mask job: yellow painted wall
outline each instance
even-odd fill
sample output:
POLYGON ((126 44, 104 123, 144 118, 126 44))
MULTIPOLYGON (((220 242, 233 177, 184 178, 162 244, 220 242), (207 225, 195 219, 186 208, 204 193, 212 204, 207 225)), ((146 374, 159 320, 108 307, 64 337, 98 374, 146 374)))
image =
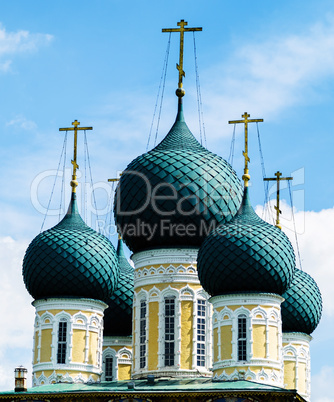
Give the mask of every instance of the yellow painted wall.
POLYGON ((296 363, 293 361, 285 361, 284 364, 284 382, 285 388, 290 389, 295 389, 295 378, 296 380, 295 373, 296 363))
POLYGON ((182 301, 181 304, 181 369, 192 369, 192 349, 193 327, 192 329, 193 323, 193 301, 182 301))
POLYGON ((130 380, 131 378, 131 365, 121 364, 118 367, 118 380, 121 381, 126 380, 130 380))
POLYGON ((41 347, 40 362, 50 362, 51 360, 51 355, 52 335, 52 329, 45 329, 41 331, 42 335, 41 343, 41 347))
POLYGON ((269 358, 273 360, 279 360, 278 351, 278 328, 273 326, 269 326, 269 358))
POLYGON ((78 363, 84 363, 85 357, 85 350, 86 330, 74 329, 73 332, 73 337, 72 346, 73 344, 72 351, 72 361, 78 363))
POLYGON ((298 366, 298 392, 304 394, 306 394, 306 364, 304 363, 300 363, 299 361, 298 366))
POLYGON ((89 347, 88 360, 88 364, 91 364, 96 365, 97 363, 97 359, 98 339, 98 334, 93 332, 90 332, 89 335, 89 347))
POLYGON ((266 329, 265 325, 262 325, 256 324, 254 325, 253 326, 253 357, 256 358, 265 358, 266 356, 266 329))
POLYGON ((224 360, 231 359, 232 355, 232 327, 233 326, 230 325, 226 326, 222 326, 221 329, 221 359, 224 360))
POLYGON ((149 315, 148 326, 148 369, 151 370, 156 370, 158 366, 158 339, 159 333, 158 335, 159 315, 158 317, 159 311, 159 302, 150 302, 148 306, 148 311, 149 315))
POLYGON ((213 362, 217 362, 218 360, 218 328, 214 328, 213 331, 213 362))

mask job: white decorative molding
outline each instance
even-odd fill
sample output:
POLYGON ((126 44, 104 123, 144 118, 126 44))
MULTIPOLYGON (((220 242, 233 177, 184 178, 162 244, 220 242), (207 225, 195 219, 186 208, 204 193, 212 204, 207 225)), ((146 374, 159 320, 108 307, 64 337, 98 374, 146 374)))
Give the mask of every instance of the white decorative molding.
POLYGON ((103 347, 106 347, 111 346, 109 347, 116 346, 124 346, 130 349, 131 351, 132 347, 132 336, 104 336, 103 341, 103 347))
POLYGON ((212 378, 212 372, 208 371, 192 370, 175 370, 175 368, 164 367, 163 369, 156 370, 152 370, 148 371, 147 369, 143 369, 132 375, 132 379, 139 379, 144 378, 146 379, 148 374, 153 374, 157 378, 161 377, 180 378, 178 379, 186 378, 203 377, 212 378))
MULTIPOLYGON (((34 342, 36 346, 37 358, 33 362, 33 371, 36 375, 42 371, 67 371, 71 372, 76 371, 76 375, 92 374, 101 375, 102 364, 101 360, 103 335, 102 336, 103 324, 103 314, 106 304, 97 300, 89 299, 55 299, 49 299, 37 300, 32 303, 36 308, 35 331, 35 338, 34 342), (80 330, 85 331, 85 347, 84 360, 81 362, 72 362, 73 342, 73 334, 75 330, 80 330), (63 321, 67 323, 66 336, 66 350, 65 363, 57 363, 58 339, 59 322, 63 321), (51 344, 42 347, 49 347, 51 356, 50 361, 44 362, 40 361, 43 330, 51 330, 51 344), (88 364, 89 354, 89 340, 92 333, 96 333, 98 343, 96 353, 96 364, 88 364)), ((75 381, 72 377, 70 381, 75 381)))
POLYGON ((196 266, 197 260, 198 249, 190 248, 177 248, 166 249, 160 248, 162 249, 155 249, 144 251, 139 252, 132 255, 131 258, 134 263, 136 269, 149 266, 165 264, 190 265, 196 266))
POLYGON ((161 266, 139 269, 136 270, 134 276, 134 288, 137 289, 144 286, 161 283, 185 283, 200 284, 198 277, 196 265, 192 266, 184 267, 183 265, 175 266, 169 265, 171 266, 165 267, 161 266))
POLYGON ((310 400, 311 394, 311 379, 310 372, 311 374, 310 363, 310 342, 313 338, 311 336, 304 333, 294 332, 296 333, 283 333, 283 362, 289 361, 295 362, 295 382, 294 386, 297 390, 306 400, 310 400), (301 368, 301 364, 305 364, 305 388, 306 392, 302 392, 299 388, 299 376, 301 368))
POLYGON ((191 301, 193 304, 192 326, 193 330, 192 349, 190 352, 192 356, 192 370, 210 374, 209 369, 212 365, 212 323, 211 319, 212 313, 212 307, 210 303, 206 302, 206 342, 205 367, 197 366, 197 300, 208 300, 209 296, 202 288, 194 289, 188 283, 180 289, 173 287, 173 284, 167 284, 163 290, 153 286, 149 291, 142 289, 137 293, 135 291, 133 304, 136 312, 134 319, 136 323, 135 328, 134 338, 136 346, 134 360, 133 375, 138 377, 143 375, 148 372, 147 367, 140 369, 139 366, 140 355, 139 340, 140 316, 140 305, 142 300, 146 300, 148 309, 151 302, 159 302, 158 323, 158 338, 153 340, 148 340, 150 320, 151 316, 147 318, 146 332, 147 338, 146 359, 149 352, 148 346, 150 342, 158 342, 158 363, 157 370, 167 371, 184 372, 181 368, 181 354, 189 351, 181 351, 181 301, 191 301), (164 335, 164 301, 166 297, 175 297, 175 347, 174 366, 170 367, 164 367, 164 357, 165 340, 164 335))
POLYGON ((213 381, 230 381, 242 379, 271 385, 275 385, 281 382, 280 375, 279 371, 271 370, 266 370, 263 368, 257 373, 249 368, 245 369, 238 367, 231 374, 227 374, 225 370, 219 375, 215 374, 213 377, 213 381))
MULTIPOLYGON (((256 380, 259 380, 279 386, 283 385, 282 333, 280 306, 284 299, 276 294, 260 293, 245 293, 241 294, 233 294, 212 297, 210 300, 213 306, 214 311, 213 316, 213 328, 218 330, 218 345, 214 345, 218 349, 217 357, 217 361, 213 362, 213 367, 214 373, 223 369, 244 367, 246 371, 256 367, 263 375, 262 380, 258 375, 256 380), (238 318, 243 315, 246 319, 246 334, 247 344, 245 361, 238 361, 238 318), (265 337, 264 354, 264 358, 254 357, 253 346, 255 340, 253 332, 254 325, 261 325, 264 329, 265 337), (232 353, 231 358, 222 360, 220 352, 221 344, 226 341, 220 337, 220 329, 225 326, 231 326, 231 341, 232 353), (272 356, 270 349, 271 333, 270 328, 276 328, 275 333, 277 333, 277 349, 272 356), (273 370, 272 374, 267 374, 273 370)), ((235 379, 232 375, 228 379, 235 379)), ((225 371, 223 376, 226 377, 225 371)))
POLYGON ((309 345, 313 338, 309 335, 305 333, 297 332, 283 332, 283 343, 298 343, 309 346, 309 345))
POLYGON ((284 301, 284 298, 276 294, 270 293, 242 293, 238 294, 229 294, 210 297, 209 301, 214 305, 215 310, 220 307, 240 305, 244 306, 251 305, 260 305, 263 307, 275 307, 280 308, 281 303, 284 301))
POLYGON ((41 375, 37 377, 36 373, 33 373, 32 385, 34 386, 38 386, 46 384, 65 383, 86 383, 90 384, 93 383, 97 383, 101 382, 98 380, 94 380, 91 374, 88 376, 90 377, 86 378, 82 375, 82 373, 77 374, 74 376, 70 375, 68 371, 64 374, 60 374, 55 371, 53 371, 51 375, 49 377, 45 376, 44 371, 43 371, 41 375))
POLYGON ((108 306, 107 304, 101 301, 93 299, 77 298, 47 298, 45 299, 39 299, 32 302, 32 304, 35 308, 37 313, 47 310, 63 310, 72 309, 74 310, 91 312, 92 311, 97 313, 105 310, 108 306))

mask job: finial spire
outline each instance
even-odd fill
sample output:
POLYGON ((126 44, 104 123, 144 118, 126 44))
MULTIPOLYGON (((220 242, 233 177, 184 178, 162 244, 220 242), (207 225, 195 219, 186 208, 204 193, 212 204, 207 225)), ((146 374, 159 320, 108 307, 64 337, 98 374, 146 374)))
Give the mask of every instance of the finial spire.
POLYGON ((280 213, 281 215, 281 210, 279 209, 280 193, 280 181, 285 180, 293 180, 293 177, 281 177, 282 175, 282 173, 278 171, 275 174, 276 177, 274 178, 265 178, 262 180, 267 181, 277 181, 277 205, 274 207, 276 211, 276 225, 274 225, 280 229, 281 229, 279 218, 280 213))
POLYGON ((263 119, 247 119, 251 116, 246 112, 240 117, 243 117, 243 120, 237 120, 227 122, 230 124, 244 123, 245 127, 245 150, 243 151, 243 155, 245 158, 245 162, 244 175, 241 177, 244 181, 244 186, 248 188, 248 183, 250 179, 248 164, 250 161, 250 159, 248 155, 248 123, 257 122, 263 122, 263 119))
POLYGON ((176 67, 179 72, 179 76, 178 89, 176 90, 176 94, 180 100, 185 94, 185 92, 183 88, 183 84, 182 80, 184 76, 185 78, 185 73, 183 69, 184 37, 184 32, 197 31, 202 31, 202 27, 196 28, 184 28, 189 24, 183 20, 181 20, 181 21, 176 24, 181 28, 163 29, 162 28, 162 32, 180 32, 180 49, 179 64, 176 64, 176 67))
POLYGON ((73 166, 72 179, 71 181, 72 193, 76 193, 76 188, 78 185, 76 174, 76 170, 79 169, 79 165, 77 163, 77 131, 80 130, 91 130, 94 128, 90 127, 78 127, 81 123, 76 120, 71 124, 75 127, 63 128, 59 128, 59 131, 74 131, 74 148, 73 159, 71 162, 73 166))

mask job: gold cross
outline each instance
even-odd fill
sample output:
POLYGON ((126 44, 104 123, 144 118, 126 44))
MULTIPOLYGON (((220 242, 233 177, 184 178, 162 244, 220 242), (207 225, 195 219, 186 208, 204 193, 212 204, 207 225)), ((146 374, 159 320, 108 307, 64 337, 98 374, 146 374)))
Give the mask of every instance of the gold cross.
POLYGON ((246 187, 248 186, 248 182, 250 178, 248 167, 248 162, 250 162, 250 159, 248 155, 248 123, 257 122, 263 122, 263 119, 247 119, 251 116, 246 112, 241 116, 245 119, 241 120, 228 121, 229 124, 245 123, 245 151, 243 151, 243 156, 245 157, 245 161, 244 176, 243 174, 242 178, 244 181, 244 186, 246 187))
POLYGON ((275 174, 276 178, 265 178, 262 180, 267 181, 277 181, 277 205, 273 207, 276 209, 276 228, 277 226, 280 230, 281 228, 279 220, 279 215, 281 214, 281 210, 279 208, 279 201, 280 185, 280 181, 285 180, 293 180, 293 177, 281 177, 282 175, 282 173, 278 171, 275 174))
POLYGON ((180 98, 184 96, 185 92, 182 88, 183 84, 182 82, 182 78, 185 77, 185 73, 183 69, 183 60, 184 36, 184 32, 197 31, 202 31, 202 28, 184 28, 189 24, 183 20, 181 20, 181 21, 176 24, 181 28, 166 29, 162 29, 162 32, 180 32, 180 49, 179 64, 176 64, 176 67, 179 72, 179 77, 178 88, 176 92, 177 96, 180 98))
POLYGON ((91 130, 94 128, 90 127, 78 127, 81 123, 76 120, 71 124, 75 127, 63 128, 59 128, 59 131, 74 131, 74 154, 73 159, 71 162, 73 166, 72 180, 71 182, 72 192, 74 193, 76 192, 76 188, 78 185, 78 183, 76 179, 76 170, 79 169, 79 165, 77 163, 77 131, 80 130, 91 130))

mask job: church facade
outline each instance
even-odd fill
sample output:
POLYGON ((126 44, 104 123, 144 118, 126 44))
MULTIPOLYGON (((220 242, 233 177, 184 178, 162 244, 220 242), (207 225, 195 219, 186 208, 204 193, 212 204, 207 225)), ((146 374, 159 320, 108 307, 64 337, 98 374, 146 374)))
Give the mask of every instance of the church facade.
MULTIPOLYGON (((321 294, 314 280, 306 273, 296 268, 293 248, 289 240, 279 227, 272 226, 258 217, 252 208, 248 183, 250 179, 246 155, 243 185, 233 168, 221 157, 209 151, 197 141, 187 126, 183 112, 184 93, 181 74, 177 95, 177 113, 175 121, 167 135, 156 147, 132 161, 122 173, 115 193, 114 214, 119 236, 117 251, 107 238, 88 227, 80 216, 76 201, 76 153, 74 157, 71 201, 66 215, 56 226, 38 235, 28 247, 23 264, 23 278, 28 291, 34 299, 35 317, 33 347, 33 387, 27 390, 23 382, 15 392, 0 393, 0 399, 22 400, 103 401, 210 401, 229 402, 310 400, 310 335, 319 323, 322 307, 321 294), (126 258, 123 249, 123 240, 132 252, 133 267, 126 258)), ((178 33, 184 34, 186 23, 180 21, 178 33)))

